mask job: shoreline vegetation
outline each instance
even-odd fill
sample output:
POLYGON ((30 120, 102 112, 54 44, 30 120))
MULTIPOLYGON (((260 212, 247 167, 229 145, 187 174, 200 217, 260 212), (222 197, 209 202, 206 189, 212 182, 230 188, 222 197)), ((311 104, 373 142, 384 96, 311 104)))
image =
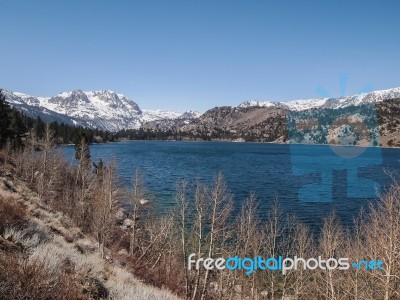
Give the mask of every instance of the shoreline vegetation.
POLYGON ((141 170, 132 170, 132 182, 129 190, 118 186, 118 173, 115 163, 92 162, 88 143, 84 137, 75 147, 77 164, 71 165, 55 147, 55 138, 50 126, 46 126, 43 138, 33 142, 29 138, 24 146, 16 150, 4 148, 0 156, 1 191, 0 198, 0 294, 12 300, 34 292, 33 299, 50 299, 52 295, 65 293, 67 299, 149 299, 174 299, 174 294, 184 299, 311 299, 398 299, 400 295, 400 185, 394 181, 391 188, 357 217, 352 228, 343 227, 333 213, 325 219, 318 235, 314 234, 307 225, 298 220, 296 216, 283 214, 279 208, 279 198, 270 208, 265 218, 258 218, 257 196, 252 194, 235 209, 231 194, 228 190, 222 174, 217 174, 212 185, 203 185, 189 178, 176 184, 175 207, 163 216, 155 215, 141 170), (384 262, 384 270, 351 269, 347 270, 291 270, 284 275, 277 271, 256 271, 249 275, 243 270, 188 270, 187 259, 192 252, 199 257, 278 257, 348 257, 350 262, 362 260, 380 260, 384 262), (129 212, 121 208, 122 199, 128 199, 131 205, 129 212), (137 279, 148 284, 167 291, 136 284, 137 279), (36 144, 41 144, 41 150, 37 152, 36 144), (41 274, 52 274, 51 279, 41 274), (26 289, 27 284, 36 289, 26 289), (38 222, 47 227, 38 227, 38 222), (99 270, 94 267, 104 266, 99 270))

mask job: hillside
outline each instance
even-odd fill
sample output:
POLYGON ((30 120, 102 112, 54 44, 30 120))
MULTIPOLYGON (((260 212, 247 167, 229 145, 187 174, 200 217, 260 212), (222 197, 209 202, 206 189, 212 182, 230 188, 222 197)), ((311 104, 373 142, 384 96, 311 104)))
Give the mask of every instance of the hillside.
POLYGON ((272 107, 250 107, 246 108, 230 107, 217 107, 208 111, 190 124, 180 127, 179 130, 183 132, 189 132, 196 136, 201 134, 210 137, 210 139, 243 139, 247 141, 252 141, 257 138, 260 141, 273 141, 285 135, 285 116, 287 111, 283 109, 272 107))
POLYGON ((344 144, 336 139, 340 132, 346 128, 361 126, 364 122, 368 128, 369 135, 365 136, 363 141, 360 137, 355 137, 356 141, 352 141, 353 145, 373 146, 377 145, 388 146, 400 146, 400 98, 395 98, 373 103, 365 103, 333 108, 317 108, 305 110, 292 111, 286 108, 271 106, 261 106, 219 107, 211 109, 190 124, 181 126, 177 130, 193 137, 202 138, 206 137, 212 140, 237 140, 263 142, 284 142, 326 144, 344 144), (301 123, 310 128, 298 128, 301 123), (358 117, 358 126, 353 119, 358 117))
POLYGON ((75 226, 71 219, 59 211, 55 211, 43 203, 38 194, 31 190, 26 184, 10 172, 1 164, 2 171, 0 175, 0 299, 128 299, 161 299, 170 300, 178 298, 168 291, 146 285, 121 266, 121 263, 109 256, 102 259, 95 240, 82 232, 80 228, 75 226))
POLYGON ((377 107, 377 112, 379 125, 380 137, 381 144, 385 146, 395 146, 400 147, 400 98, 396 98, 380 103, 377 107))

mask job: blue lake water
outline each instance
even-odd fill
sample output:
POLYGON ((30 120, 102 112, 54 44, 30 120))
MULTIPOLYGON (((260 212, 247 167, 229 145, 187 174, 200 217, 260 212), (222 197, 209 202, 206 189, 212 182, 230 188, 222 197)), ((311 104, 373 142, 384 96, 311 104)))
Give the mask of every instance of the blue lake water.
MULTIPOLYGON (((130 141, 118 143, 91 145, 90 149, 93 161, 97 161, 101 158, 107 162, 111 157, 116 160, 121 183, 128 186, 135 169, 139 168, 145 173, 146 187, 151 193, 160 214, 172 206, 177 181, 181 179, 194 180, 198 177, 204 184, 211 184, 214 176, 219 171, 223 172, 229 189, 234 196, 234 204, 239 207, 252 191, 256 194, 260 204, 260 216, 264 217, 276 197, 283 212, 293 213, 313 227, 320 225, 322 218, 334 210, 344 225, 350 225, 361 207, 366 207, 369 201, 375 201, 379 192, 384 190, 392 181, 385 171, 400 170, 400 149, 361 148, 335 147, 316 145, 292 145, 249 143, 211 142, 172 142, 150 141, 130 141)), ((65 146, 64 148, 67 159, 73 160, 74 146, 65 146)))

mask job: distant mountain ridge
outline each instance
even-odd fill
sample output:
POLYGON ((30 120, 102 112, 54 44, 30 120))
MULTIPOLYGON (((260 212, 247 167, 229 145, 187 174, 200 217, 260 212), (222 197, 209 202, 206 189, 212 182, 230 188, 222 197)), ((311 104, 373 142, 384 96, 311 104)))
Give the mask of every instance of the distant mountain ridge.
MULTIPOLYGON (((175 129, 188 139, 210 140, 242 141, 288 143, 294 142, 301 143, 318 143, 322 144, 333 142, 337 143, 337 140, 327 135, 325 131, 340 130, 328 122, 332 119, 347 122, 351 119, 358 118, 371 124, 375 121, 376 125, 372 125, 374 138, 373 145, 394 146, 400 146, 400 87, 386 90, 345 97, 299 100, 284 102, 260 101, 253 100, 244 102, 235 107, 230 106, 216 107, 207 111, 198 118, 177 128, 170 127, 167 129, 175 129), (288 124, 288 117, 292 119, 298 115, 299 124, 317 122, 316 128, 296 137, 293 133, 292 123, 288 124)), ((365 146, 365 139, 360 139, 356 141, 365 146)))
POLYGON ((65 123, 115 132, 122 129, 135 129, 142 128, 151 130, 197 132, 202 132, 213 136, 212 132, 229 131, 237 132, 239 136, 251 136, 252 139, 259 135, 263 136, 262 140, 270 140, 277 135, 282 136, 281 130, 270 131, 271 124, 283 124, 285 112, 294 111, 303 111, 313 109, 324 109, 329 108, 338 109, 370 103, 379 103, 385 100, 400 98, 400 87, 390 89, 336 98, 322 98, 279 102, 250 100, 242 103, 237 106, 215 107, 202 114, 195 111, 189 111, 182 113, 172 110, 151 110, 141 109, 137 103, 122 94, 116 93, 110 90, 90 91, 75 90, 70 92, 64 92, 52 97, 36 97, 17 92, 3 91, 8 102, 17 109, 34 118, 40 116, 44 122, 58 121, 65 123))
POLYGON ((161 119, 170 119, 184 118, 189 120, 198 116, 201 113, 190 111, 183 113, 171 110, 143 110, 132 100, 122 94, 118 94, 110 90, 90 91, 75 90, 70 92, 64 92, 52 97, 37 97, 21 93, 3 90, 7 101, 14 107, 31 117, 35 118, 39 115, 45 122, 57 121, 69 124, 111 131, 115 132, 122 129, 135 129, 140 127, 147 122, 150 122, 161 119))
POLYGON ((392 88, 393 89, 380 90, 367 93, 361 93, 356 95, 339 97, 337 98, 320 98, 300 100, 296 100, 280 102, 251 100, 246 101, 236 106, 242 108, 251 107, 273 107, 286 109, 292 111, 300 111, 315 108, 342 108, 347 107, 353 105, 357 105, 369 103, 373 103, 380 102, 387 99, 391 99, 400 98, 400 87, 392 88))

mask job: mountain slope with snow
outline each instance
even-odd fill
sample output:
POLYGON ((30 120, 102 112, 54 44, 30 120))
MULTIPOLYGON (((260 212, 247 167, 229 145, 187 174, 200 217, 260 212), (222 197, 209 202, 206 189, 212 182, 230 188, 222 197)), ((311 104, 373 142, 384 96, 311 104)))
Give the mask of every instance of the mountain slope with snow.
POLYGON ((150 122, 163 119, 167 120, 174 119, 175 119, 181 116, 181 113, 173 110, 160 110, 162 109, 153 110, 143 109, 143 114, 142 121, 145 122, 150 122))
POLYGON ((315 108, 342 108, 347 107, 353 105, 359 105, 365 103, 373 103, 380 102, 384 100, 389 99, 400 98, 400 88, 393 88, 391 89, 384 90, 369 92, 371 93, 362 93, 357 95, 340 97, 336 98, 322 98, 299 100, 295 100, 282 102, 264 101, 250 100, 242 103, 237 106, 241 108, 252 107, 271 107, 282 108, 287 109, 291 111, 300 111, 315 108))
POLYGON ((183 114, 179 112, 171 110, 143 110, 133 101, 127 97, 109 90, 95 91, 88 91, 76 90, 69 92, 63 92, 53 97, 36 97, 16 92, 4 91, 7 101, 14 107, 29 116, 35 118, 38 116, 47 122, 56 121, 79 126, 95 128, 111 131, 117 131, 123 129, 134 129, 139 127, 148 122, 166 119, 171 120, 184 118, 189 119, 200 113, 190 111, 183 114))
MULTIPOLYGON (((182 125, 191 123, 203 114, 195 111, 189 111, 182 113, 172 110, 142 110, 139 105, 127 97, 109 90, 95 91, 88 91, 76 90, 69 92, 64 92, 52 97, 36 97, 20 93, 3 90, 7 101, 13 106, 27 115, 34 118, 39 116, 46 122, 56 121, 76 125, 111 131, 117 131, 123 129, 135 129, 141 127, 160 129, 161 128, 176 128, 182 125)), ((301 111, 310 109, 329 108, 336 109, 366 103, 376 103, 388 99, 400 98, 400 88, 393 88, 374 92, 336 98, 328 98, 297 100, 283 102, 261 101, 251 100, 230 108, 243 109, 261 107, 267 109, 277 109, 293 111, 301 111)))

